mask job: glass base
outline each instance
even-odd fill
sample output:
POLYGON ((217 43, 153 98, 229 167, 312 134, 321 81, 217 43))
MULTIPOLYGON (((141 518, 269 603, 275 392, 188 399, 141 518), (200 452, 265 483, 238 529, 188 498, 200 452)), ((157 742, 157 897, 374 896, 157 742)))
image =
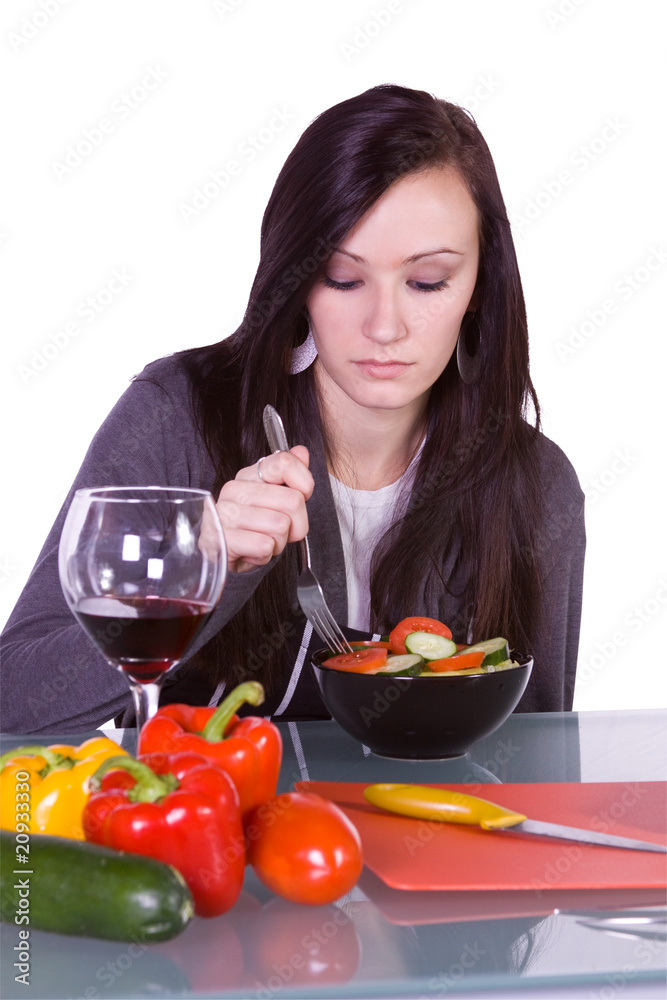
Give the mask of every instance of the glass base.
POLYGON ((135 708, 136 724, 137 731, 141 729, 145 723, 155 715, 158 709, 163 674, 158 680, 148 683, 137 680, 126 674, 131 690, 135 708))

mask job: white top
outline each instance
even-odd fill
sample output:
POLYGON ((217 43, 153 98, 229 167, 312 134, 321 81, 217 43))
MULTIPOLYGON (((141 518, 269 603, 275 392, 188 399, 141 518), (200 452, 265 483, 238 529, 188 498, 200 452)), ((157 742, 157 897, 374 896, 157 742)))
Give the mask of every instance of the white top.
POLYGON ((369 632, 370 616, 370 564, 375 547, 389 527, 404 512, 416 470, 416 463, 423 447, 423 443, 404 474, 394 483, 375 491, 359 490, 348 487, 330 474, 330 481, 340 529, 346 569, 348 608, 348 627, 369 632))

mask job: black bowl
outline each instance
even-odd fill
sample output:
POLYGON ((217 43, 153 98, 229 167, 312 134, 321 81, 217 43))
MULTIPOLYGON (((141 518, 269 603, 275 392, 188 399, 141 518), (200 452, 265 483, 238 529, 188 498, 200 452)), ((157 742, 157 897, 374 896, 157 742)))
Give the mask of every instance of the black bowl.
POLYGON ((512 658, 521 665, 511 669, 491 673, 432 677, 389 677, 378 674, 350 673, 322 665, 320 661, 331 655, 330 651, 321 650, 313 655, 312 664, 323 701, 332 716, 346 732, 363 743, 376 755, 389 758, 419 760, 452 758, 464 755, 472 745, 499 728, 516 707, 528 683, 533 665, 533 658, 512 653, 512 658))

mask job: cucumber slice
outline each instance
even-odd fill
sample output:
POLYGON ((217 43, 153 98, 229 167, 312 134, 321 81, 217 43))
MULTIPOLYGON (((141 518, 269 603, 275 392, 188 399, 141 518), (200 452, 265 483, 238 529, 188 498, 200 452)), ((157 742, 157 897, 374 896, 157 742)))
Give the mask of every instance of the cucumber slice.
POLYGON ((424 660, 422 656, 417 654, 403 654, 401 655, 390 655, 385 665, 373 672, 376 674, 382 674, 386 676, 414 676, 419 674, 424 666, 424 660))
POLYGON ((437 634, 425 632, 415 632, 409 634, 405 639, 406 650, 410 653, 419 655, 427 661, 448 657, 457 652, 457 646, 453 641, 437 634))
POLYGON ((441 672, 431 671, 426 663, 419 676, 424 677, 440 677, 444 678, 464 675, 483 674, 493 673, 516 668, 522 665, 516 661, 508 659, 496 664, 486 666, 472 667, 441 672))
POLYGON ((497 672, 518 667, 520 664, 515 661, 508 659, 496 664, 494 664, 485 669, 486 672, 497 672))
POLYGON ((501 663, 510 658, 509 644, 505 638, 499 637, 484 641, 466 647, 459 652, 483 651, 485 655, 482 664, 483 668, 501 663))

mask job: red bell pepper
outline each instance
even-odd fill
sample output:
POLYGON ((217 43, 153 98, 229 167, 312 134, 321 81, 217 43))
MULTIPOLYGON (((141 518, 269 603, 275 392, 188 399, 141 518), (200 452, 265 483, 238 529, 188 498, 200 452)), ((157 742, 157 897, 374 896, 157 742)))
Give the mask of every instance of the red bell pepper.
POLYGON ((245 848, 238 793, 230 777, 224 770, 197 754, 185 752, 172 755, 156 753, 137 757, 119 756, 105 760, 91 779, 92 787, 101 789, 92 792, 83 810, 83 827, 86 839, 115 849, 149 856, 172 865, 180 871, 192 893, 197 914, 203 917, 214 917, 227 911, 234 905, 241 891, 245 868, 245 848))
POLYGON ((162 707, 140 730, 138 748, 139 753, 193 751, 220 765, 229 773, 239 793, 242 816, 247 816, 251 810, 267 801, 275 795, 282 758, 282 739, 276 726, 267 719, 257 716, 239 717, 234 713, 246 702, 254 706, 262 704, 265 691, 259 682, 249 681, 238 685, 217 708, 205 708, 173 703, 162 707))

